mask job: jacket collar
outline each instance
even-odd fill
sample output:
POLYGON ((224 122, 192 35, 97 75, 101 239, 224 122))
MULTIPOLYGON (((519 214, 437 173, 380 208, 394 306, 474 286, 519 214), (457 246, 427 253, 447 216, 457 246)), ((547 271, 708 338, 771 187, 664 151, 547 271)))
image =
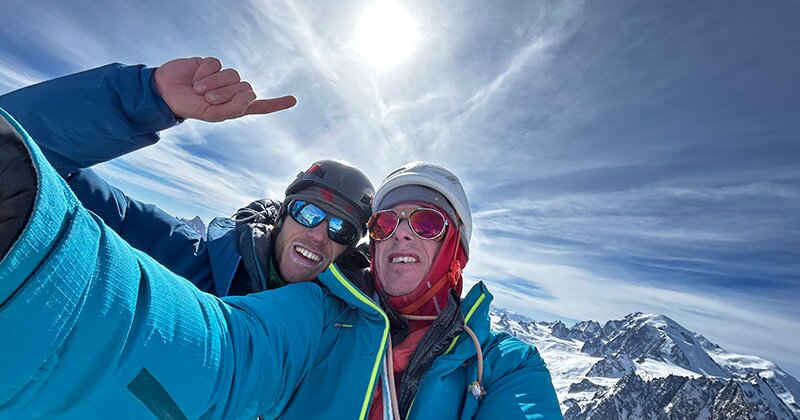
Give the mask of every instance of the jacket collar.
POLYGON ((360 310, 372 313, 379 312, 382 318, 386 316, 378 304, 371 299, 368 295, 351 281, 347 276, 357 276, 363 274, 360 272, 354 273, 349 271, 346 275, 335 262, 323 272, 318 277, 318 281, 329 289, 331 293, 338 297, 350 306, 360 310))
MULTIPOLYGON (((489 312, 493 297, 483 282, 477 282, 470 290, 462 300, 461 309, 465 322, 475 333, 482 344, 490 336, 490 323, 489 312)), ((318 276, 319 282, 324 285, 335 295, 352 307, 374 313, 377 309, 384 317, 385 314, 376 303, 352 282, 348 278, 335 263, 318 276)), ((467 359, 472 357, 476 354, 476 350, 468 334, 464 331, 448 347, 443 356, 453 356, 460 359, 467 359)), ((354 275, 362 275, 361 271, 354 275)), ((348 273, 351 277, 355 273, 348 273)))
MULTIPOLYGON (((461 308, 465 323, 471 328, 476 335, 480 343, 484 343, 489 338, 490 332, 490 323, 489 312, 493 296, 488 290, 483 282, 477 282, 462 300, 461 308)), ((477 352, 471 339, 466 332, 462 332, 458 337, 456 337, 442 356, 443 358, 455 360, 461 362, 475 356, 477 352)))

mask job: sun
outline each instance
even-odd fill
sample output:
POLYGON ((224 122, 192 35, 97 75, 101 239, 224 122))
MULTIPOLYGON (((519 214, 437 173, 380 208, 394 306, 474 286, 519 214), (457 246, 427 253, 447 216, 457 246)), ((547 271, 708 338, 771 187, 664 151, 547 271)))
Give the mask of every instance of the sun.
POLYGON ((373 66, 381 70, 385 70, 399 63, 408 57, 413 51, 418 38, 418 32, 417 25, 407 11, 398 2, 391 0, 378 0, 363 12, 357 24, 355 36, 356 47, 360 55, 373 66))

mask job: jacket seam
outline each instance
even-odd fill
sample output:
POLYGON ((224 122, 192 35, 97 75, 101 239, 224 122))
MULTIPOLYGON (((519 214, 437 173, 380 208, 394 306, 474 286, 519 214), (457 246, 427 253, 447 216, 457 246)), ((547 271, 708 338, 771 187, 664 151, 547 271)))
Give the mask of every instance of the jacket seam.
POLYGON ((227 280, 225 289, 221 291, 223 293, 217 296, 227 296, 232 286, 233 281, 242 259, 241 255, 239 255, 236 260, 236 263, 234 264, 234 268, 230 275, 229 279, 227 280))

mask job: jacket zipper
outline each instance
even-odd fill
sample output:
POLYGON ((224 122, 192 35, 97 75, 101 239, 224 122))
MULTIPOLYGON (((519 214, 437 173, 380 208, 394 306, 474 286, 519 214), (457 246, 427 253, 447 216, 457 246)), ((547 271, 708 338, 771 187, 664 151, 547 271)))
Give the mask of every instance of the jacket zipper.
POLYGON ((336 279, 349 291, 358 299, 372 308, 381 315, 384 321, 384 330, 380 345, 378 349, 377 355, 366 391, 359 417, 360 420, 365 419, 368 413, 368 408, 372 398, 372 390, 374 389, 376 378, 380 370, 380 366, 385 350, 389 333, 389 323, 387 315, 370 299, 352 285, 340 271, 335 264, 331 264, 329 268, 336 279))

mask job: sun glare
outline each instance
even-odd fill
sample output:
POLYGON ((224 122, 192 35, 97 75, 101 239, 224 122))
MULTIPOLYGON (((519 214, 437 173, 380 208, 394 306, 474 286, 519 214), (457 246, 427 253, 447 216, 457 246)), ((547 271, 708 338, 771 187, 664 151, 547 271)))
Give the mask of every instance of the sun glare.
POLYGON ((379 0, 364 11, 359 20, 356 30, 356 43, 358 51, 371 65, 383 71, 397 64, 409 56, 414 49, 418 36, 417 26, 405 9, 397 1, 385 0, 379 0))

